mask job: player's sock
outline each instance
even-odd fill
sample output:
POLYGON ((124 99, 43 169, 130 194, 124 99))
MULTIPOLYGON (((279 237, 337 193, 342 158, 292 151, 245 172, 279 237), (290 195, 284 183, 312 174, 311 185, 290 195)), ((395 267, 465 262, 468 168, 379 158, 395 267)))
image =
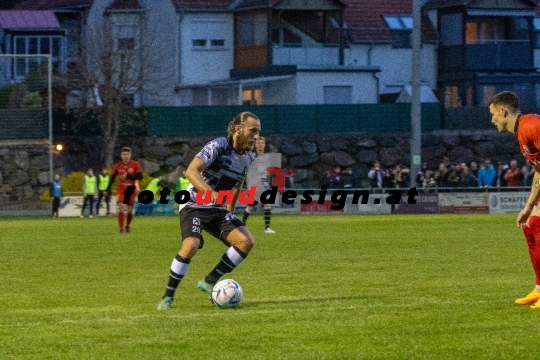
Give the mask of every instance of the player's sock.
POLYGON ((124 212, 120 211, 118 215, 118 221, 119 227, 122 231, 124 228, 124 219, 125 215, 124 212))
POLYGON ((188 269, 191 260, 184 258, 177 254, 173 260, 171 266, 169 279, 164 296, 165 297, 174 297, 175 292, 180 282, 184 276, 188 269))
POLYGON ((528 249, 531 261, 536 277, 536 282, 537 286, 540 285, 540 217, 534 216, 529 219, 529 227, 525 226, 523 229, 525 236, 527 240, 528 249))
POLYGON ((271 213, 271 209, 264 209, 264 215, 265 227, 266 229, 270 228, 271 213))
POLYGON ((211 271, 209 275, 205 277, 205 282, 214 285, 223 274, 231 272, 235 268, 245 259, 247 255, 234 246, 231 246, 225 253, 222 257, 220 261, 215 268, 211 271))
POLYGON ((243 213, 242 220, 243 223, 245 224, 247 221, 250 214, 249 210, 247 208, 247 206, 243 213))
POLYGON ((127 214, 126 227, 130 227, 129 226, 133 218, 133 213, 130 212, 127 214))

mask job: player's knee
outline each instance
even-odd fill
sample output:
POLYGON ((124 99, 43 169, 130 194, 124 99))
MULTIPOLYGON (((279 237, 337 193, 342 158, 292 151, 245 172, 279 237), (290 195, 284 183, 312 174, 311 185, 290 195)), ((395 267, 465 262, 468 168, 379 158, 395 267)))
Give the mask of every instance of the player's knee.
POLYGON ((241 234, 243 235, 240 241, 240 246, 244 252, 249 253, 252 249, 254 245, 254 240, 253 236, 249 233, 247 234, 241 234))
POLYGON ((179 252, 179 255, 186 258, 190 258, 194 256, 196 253, 199 247, 200 243, 200 239, 193 237, 187 237, 189 238, 185 238, 182 242, 182 246, 179 252))

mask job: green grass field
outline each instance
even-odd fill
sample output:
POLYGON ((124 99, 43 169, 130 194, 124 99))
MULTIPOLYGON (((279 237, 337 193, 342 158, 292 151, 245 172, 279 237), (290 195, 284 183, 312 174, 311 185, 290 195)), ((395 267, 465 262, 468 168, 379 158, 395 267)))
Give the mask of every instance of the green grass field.
POLYGON ((178 291, 174 306, 170 311, 158 312, 156 308, 166 285, 170 263, 180 244, 177 217, 135 217, 131 234, 117 234, 116 218, 54 220, 46 217, 0 217, 0 359, 515 359, 537 359, 540 324, 540 311, 513 304, 514 299, 528 293, 535 283, 523 234, 514 225, 515 215, 353 216, 274 216, 272 226, 276 234, 264 234, 262 216, 253 215, 248 225, 256 237, 256 246, 245 262, 229 276, 242 284, 245 298, 240 309, 220 309, 212 305, 196 287, 196 282, 212 269, 227 248, 207 234, 205 247, 196 256, 178 291))

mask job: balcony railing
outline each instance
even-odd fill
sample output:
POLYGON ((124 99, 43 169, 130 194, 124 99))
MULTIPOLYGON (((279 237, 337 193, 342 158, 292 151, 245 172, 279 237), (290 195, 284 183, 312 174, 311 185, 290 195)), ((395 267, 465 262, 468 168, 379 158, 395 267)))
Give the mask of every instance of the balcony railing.
POLYGON ((333 46, 303 47, 274 45, 272 48, 273 65, 339 65, 339 46, 333 46))
POLYGON ((459 69, 464 70, 510 70, 529 69, 533 67, 532 44, 529 40, 491 40, 485 42, 451 46, 442 46, 440 54, 441 70, 459 69))

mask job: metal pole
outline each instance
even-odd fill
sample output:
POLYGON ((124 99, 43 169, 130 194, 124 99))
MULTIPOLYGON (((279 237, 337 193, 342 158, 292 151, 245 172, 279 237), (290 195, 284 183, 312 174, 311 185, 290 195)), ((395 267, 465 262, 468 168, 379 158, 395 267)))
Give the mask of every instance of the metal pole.
POLYGON ((412 67, 411 80, 412 90, 411 113, 411 131, 410 152, 411 156, 410 171, 410 187, 416 187, 415 179, 421 168, 421 119, 420 84, 420 62, 421 40, 421 0, 413 0, 413 26, 411 35, 412 55, 412 67))
POLYGON ((53 97, 52 90, 52 56, 51 54, 47 56, 48 62, 48 112, 49 134, 49 169, 50 181, 52 184, 53 178, 53 173, 54 169, 53 162, 53 133, 52 110, 52 95, 53 97))

